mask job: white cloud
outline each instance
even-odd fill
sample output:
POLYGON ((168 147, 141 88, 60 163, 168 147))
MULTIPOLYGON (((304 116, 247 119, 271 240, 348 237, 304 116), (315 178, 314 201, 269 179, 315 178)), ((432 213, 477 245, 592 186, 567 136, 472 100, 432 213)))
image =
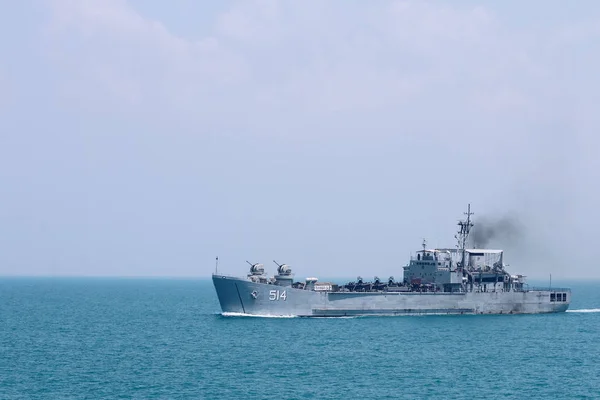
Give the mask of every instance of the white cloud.
MULTIPOLYGON (((151 118, 156 112, 179 115, 189 125, 252 118, 254 125, 247 123, 254 135, 265 134, 265 125, 278 118, 313 119, 323 126, 322 115, 338 121, 342 115, 353 119, 343 127, 350 128, 358 121, 367 127, 376 122, 407 131, 428 131, 438 147, 450 145, 458 152, 458 139, 485 140, 488 146, 500 146, 498 151, 515 153, 504 173, 531 169, 531 153, 555 152, 561 149, 543 150, 549 144, 527 129, 539 129, 540 120, 549 126, 558 122, 574 128, 573 135, 581 135, 581 130, 593 131, 598 124, 593 105, 596 82, 586 82, 585 74, 573 75, 570 60, 562 58, 563 52, 580 57, 573 49, 596 31, 591 23, 586 29, 575 29, 573 24, 549 30, 533 29, 522 31, 511 29, 491 9, 415 1, 393 1, 352 4, 342 8, 340 2, 282 2, 274 0, 241 1, 214 18, 214 30, 199 41, 176 36, 162 23, 143 17, 123 0, 51 1, 53 12, 50 49, 56 52, 71 98, 100 110, 141 110, 151 118)), ((490 164, 490 157, 482 153, 479 160, 490 164)), ((331 135, 344 129, 329 129, 331 135)), ((544 164, 550 171, 557 166, 544 164)), ((583 52, 588 59, 594 52, 583 52)), ((593 58, 587 64, 599 63, 593 58)), ((373 129, 363 135, 374 135, 373 129)))
POLYGON ((528 86, 540 68, 528 54, 528 50, 518 37, 507 37, 500 24, 490 12, 481 7, 469 8, 446 7, 419 2, 399 1, 363 4, 361 8, 337 7, 339 3, 314 1, 291 3, 267 0, 237 2, 231 9, 216 17, 213 34, 198 41, 175 36, 161 22, 142 17, 123 0, 85 1, 52 0, 51 48, 70 80, 71 93, 78 92, 77 100, 93 98, 115 107, 148 105, 154 103, 192 110, 202 107, 241 106, 245 104, 260 108, 302 109, 313 112, 350 111, 395 107, 431 96, 466 103, 483 111, 514 110, 533 106, 532 95, 528 86))
POLYGON ((64 0, 51 1, 53 17, 48 31, 51 36, 49 50, 55 62, 60 63, 65 72, 66 87, 77 101, 90 100, 96 105, 101 101, 118 108, 125 106, 145 106, 156 102, 167 105, 193 99, 199 91, 238 83, 243 74, 243 60, 222 47, 217 39, 208 37, 196 42, 177 37, 171 33, 159 22, 143 18, 123 0, 93 0, 84 2, 64 0))

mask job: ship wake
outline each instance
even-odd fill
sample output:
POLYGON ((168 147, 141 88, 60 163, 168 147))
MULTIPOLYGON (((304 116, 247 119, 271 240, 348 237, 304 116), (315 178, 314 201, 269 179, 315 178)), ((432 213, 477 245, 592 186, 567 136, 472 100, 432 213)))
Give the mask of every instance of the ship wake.
POLYGON ((578 309, 568 310, 565 312, 572 313, 600 313, 600 308, 595 308, 593 309, 578 309))

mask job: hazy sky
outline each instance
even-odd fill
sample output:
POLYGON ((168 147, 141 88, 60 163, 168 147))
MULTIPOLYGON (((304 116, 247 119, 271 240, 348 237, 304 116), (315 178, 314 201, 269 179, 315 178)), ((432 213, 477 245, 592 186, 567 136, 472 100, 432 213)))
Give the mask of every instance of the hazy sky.
POLYGON ((45 0, 3 1, 0 18, 0 275, 131 275, 210 276, 218 254, 222 273, 246 274, 248 261, 261 262, 273 274, 273 259, 290 264, 299 279, 309 276, 402 276, 402 267, 426 237, 431 246, 453 246, 456 224, 470 201, 476 218, 514 214, 522 226, 520 233, 493 245, 506 248, 510 271, 534 277, 600 277, 594 256, 600 233, 600 137, 600 1, 346 1, 45 0))

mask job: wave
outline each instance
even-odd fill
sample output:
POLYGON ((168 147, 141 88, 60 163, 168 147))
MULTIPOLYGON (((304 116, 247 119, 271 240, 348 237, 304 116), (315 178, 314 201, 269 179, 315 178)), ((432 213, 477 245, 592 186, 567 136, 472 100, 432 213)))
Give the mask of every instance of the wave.
POLYGON ((213 314, 225 317, 243 317, 266 318, 299 318, 322 319, 334 319, 338 320, 343 319, 347 319, 387 317, 392 317, 396 318, 403 317, 409 317, 440 316, 449 316, 445 313, 423 313, 401 314, 377 314, 361 315, 327 316, 315 316, 303 317, 292 315, 280 315, 258 314, 253 314, 234 312, 217 312, 213 314))
POLYGON ((268 318, 296 318, 296 316, 283 315, 253 314, 242 313, 234 312, 223 312, 218 314, 225 317, 249 317, 268 318))
MULTIPOLYGON (((226 317, 244 317, 267 318, 301 318, 297 316, 283 315, 279 315, 257 314, 252 314, 233 312, 221 312, 219 313, 215 313, 215 315, 220 315, 226 317)), ((344 319, 359 318, 359 316, 315 316, 309 318, 313 319, 344 319)))
MULTIPOLYGON (((252 314, 233 312, 218 312, 214 315, 219 315, 225 317, 242 317, 265 318, 299 318, 298 316, 290 315, 281 315, 259 314, 252 314)), ((369 315, 367 316, 320 316, 310 317, 313 319, 342 319, 361 318, 375 316, 380 316, 378 315, 369 315)), ((573 309, 565 311, 568 313, 600 313, 600 308, 595 308, 591 309, 573 309)), ((383 316, 392 316, 396 317, 401 316, 421 316, 421 314, 413 314, 409 315, 380 315, 383 316)), ((440 314, 434 313, 425 315, 442 315, 446 316, 446 314, 440 314)))

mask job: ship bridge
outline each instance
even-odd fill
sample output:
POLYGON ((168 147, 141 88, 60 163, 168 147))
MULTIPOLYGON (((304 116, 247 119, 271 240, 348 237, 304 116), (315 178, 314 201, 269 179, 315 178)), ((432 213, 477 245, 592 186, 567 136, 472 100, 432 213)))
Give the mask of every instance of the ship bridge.
MULTIPOLYGON (((489 271, 494 268, 499 269, 503 266, 503 256, 504 250, 498 249, 482 249, 473 248, 469 249, 465 249, 465 266, 468 271, 489 271)), ((436 249, 439 251, 444 251, 451 255, 451 258, 454 263, 460 263, 462 260, 462 251, 459 249, 436 249)))
POLYGON ((452 259, 451 253, 446 249, 427 249, 425 240, 423 243, 423 249, 416 252, 416 256, 411 257, 409 264, 404 267, 404 284, 416 287, 427 286, 431 286, 441 291, 448 292, 459 291, 462 284, 462 274, 456 268, 457 264, 452 259))

